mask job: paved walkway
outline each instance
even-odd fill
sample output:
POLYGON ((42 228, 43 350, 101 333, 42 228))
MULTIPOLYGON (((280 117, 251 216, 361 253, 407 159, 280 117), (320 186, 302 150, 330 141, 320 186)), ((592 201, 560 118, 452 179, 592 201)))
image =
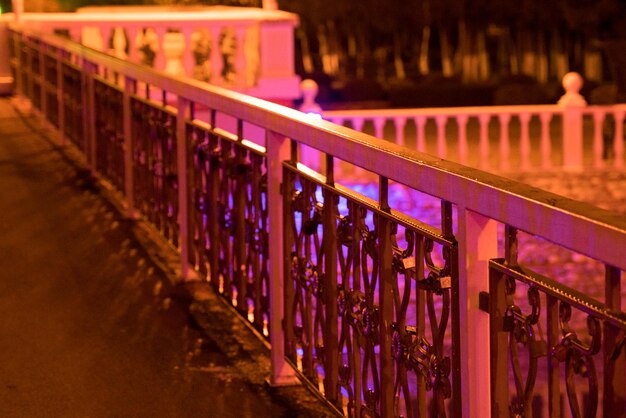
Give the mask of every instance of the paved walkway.
POLYGON ((42 133, 35 121, 19 117, 5 97, 0 100, 0 417, 250 417, 319 416, 299 410, 296 414, 279 396, 270 396, 261 376, 248 373, 241 366, 241 352, 224 344, 223 336, 207 334, 191 318, 188 300, 134 238, 136 223, 127 221, 103 198, 81 170, 42 133))

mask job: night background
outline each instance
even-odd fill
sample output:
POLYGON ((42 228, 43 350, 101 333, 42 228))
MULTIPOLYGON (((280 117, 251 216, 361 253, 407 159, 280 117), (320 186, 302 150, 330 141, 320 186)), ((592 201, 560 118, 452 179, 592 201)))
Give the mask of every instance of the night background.
MULTIPOLYGON (((562 93, 559 81, 568 70, 580 72, 586 81, 582 94, 592 103, 613 103, 626 98, 626 60, 621 52, 626 49, 626 2, 619 0, 559 0, 548 2, 538 0, 504 1, 478 0, 361 0, 279 0, 280 9, 298 13, 301 23, 296 32, 296 71, 304 78, 314 78, 320 86, 319 101, 330 106, 339 102, 371 102, 393 107, 488 105, 554 103, 562 93)), ((178 0, 91 0, 31 0, 26 3, 26 11, 73 11, 82 6, 126 4, 261 6, 261 0, 178 0)), ((10 0, 2 0, 3 11, 10 10, 10 0)))

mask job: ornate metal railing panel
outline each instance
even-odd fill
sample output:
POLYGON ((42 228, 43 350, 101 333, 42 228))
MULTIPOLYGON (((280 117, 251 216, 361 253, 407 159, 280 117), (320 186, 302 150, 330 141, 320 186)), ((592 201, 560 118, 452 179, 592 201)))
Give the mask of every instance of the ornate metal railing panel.
POLYGON ((210 124, 189 122, 186 130, 191 159, 189 172, 190 182, 190 262, 215 288, 225 298, 265 337, 269 336, 268 240, 267 185, 267 157, 262 147, 254 146, 242 140, 240 128, 237 136, 222 130, 210 128, 216 123, 210 124))
MULTIPOLYGON (((71 142, 85 153, 85 140, 83 132, 83 119, 84 115, 83 110, 84 91, 82 83, 82 74, 80 68, 68 62, 64 61, 62 65, 63 101, 64 123, 64 134, 71 142)), ((96 96, 96 104, 98 99, 96 96)), ((119 108, 119 101, 117 105, 119 108)))
POLYGON ((96 76, 94 80, 95 122, 96 168, 120 191, 124 190, 125 182, 124 153, 123 109, 120 105, 123 101, 123 91, 118 87, 96 76))
POLYGON ((43 55, 44 72, 43 75, 46 107, 45 105, 46 118, 52 125, 58 128, 59 126, 59 110, 57 92, 58 94, 58 73, 57 58, 51 54, 57 51, 49 52, 43 55))
POLYGON ((158 103, 142 99, 134 95, 131 101, 133 148, 134 191, 137 208, 163 235, 174 246, 178 246, 178 184, 176 138, 176 110, 164 106, 158 103))
MULTIPOLYGON (((180 250, 181 279, 190 279, 189 268, 195 268, 259 330, 271 344, 273 384, 293 383, 294 373, 319 390, 337 409, 350 416, 416 416, 491 417, 531 416, 537 408, 528 406, 539 395, 548 401, 546 415, 557 417, 567 408, 573 417, 614 416, 626 410, 626 317, 622 305, 621 278, 625 270, 626 222, 623 216, 424 154, 254 98, 170 76, 93 51, 65 39, 24 31, 17 25, 11 28, 15 45, 16 92, 31 101, 36 115, 49 117, 51 99, 43 88, 54 88, 54 76, 45 55, 56 61, 59 129, 82 149, 89 168, 111 178, 124 195, 128 216, 140 213, 180 250), (605 266, 604 296, 582 294, 584 271, 563 263, 576 278, 534 265, 545 277, 517 264, 515 228, 558 248, 599 261, 605 266), (357 168, 380 188, 375 201, 334 182, 337 161, 357 168), (390 185, 430 196, 442 206, 434 221, 421 213, 413 215, 410 202, 389 202, 390 185), (301 164, 297 150, 309 147, 326 156, 326 178, 301 164), (505 241, 505 260, 497 259, 500 241, 505 241), (505 239, 499 240, 498 225, 507 225, 505 239), (561 406, 560 396, 568 399, 568 406, 561 406), (149 100, 161 94, 161 102, 149 100)), ((560 263, 544 256, 548 268, 560 263)))
POLYGON ((625 372, 624 349, 626 330, 626 314, 614 308, 619 307, 620 293, 619 272, 611 266, 606 265, 605 297, 604 303, 565 284, 561 281, 545 277, 520 266, 517 259, 518 244, 517 231, 507 226, 505 245, 506 259, 493 259, 490 263, 490 294, 493 412, 495 416, 515 416, 524 417, 541 416, 546 412, 551 416, 564 416, 589 418, 598 416, 604 407, 604 416, 622 416, 626 411, 619 412, 620 401, 613 397, 615 382, 623 388, 625 372), (538 396, 547 400, 547 408, 535 410, 532 399, 538 396), (526 289, 526 297, 516 289, 521 286, 526 289), (599 401, 603 398, 607 401, 602 408, 599 401), (603 382, 599 372, 603 372, 605 378, 603 382))
MULTIPOLYGON (((349 416, 381 416, 393 410, 394 416, 447 416, 449 410, 454 417, 460 412, 458 387, 453 390, 452 381, 459 381, 458 367, 452 368, 453 335, 458 324, 451 320, 459 316, 454 296, 458 275, 458 258, 455 239, 452 233, 452 206, 442 201, 442 227, 440 231, 391 210, 384 201, 378 203, 300 172, 287 163, 285 167, 285 216, 288 221, 285 241, 290 253, 289 280, 286 284, 285 318, 286 352, 291 361, 313 385, 321 389, 329 401, 349 416)), ((381 195, 386 195, 387 182, 382 181, 381 195)))

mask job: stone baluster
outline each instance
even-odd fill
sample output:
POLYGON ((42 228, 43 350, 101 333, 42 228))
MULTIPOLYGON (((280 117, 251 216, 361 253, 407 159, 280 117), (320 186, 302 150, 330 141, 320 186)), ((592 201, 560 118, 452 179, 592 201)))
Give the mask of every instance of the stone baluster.
POLYGON ((479 122, 479 167, 482 169, 487 169, 489 166, 490 147, 489 140, 489 123, 492 115, 484 114, 480 114, 478 118, 479 122))
POLYGON ((236 53, 235 60, 236 80, 235 85, 239 88, 244 88, 246 85, 246 56, 245 52, 246 34, 246 26, 237 26, 235 31, 236 41, 236 53))
POLYGON ((416 142, 417 150, 421 152, 426 152, 425 136, 425 132, 426 118, 423 116, 419 116, 414 119, 416 126, 416 142))
POLYGON ((499 159, 500 157, 499 166, 502 171, 506 171, 509 169, 510 165, 509 159, 510 155, 509 130, 509 125, 511 117, 511 114, 505 114, 499 114, 500 132, 500 146, 499 150, 500 152, 499 159))
POLYGON ((128 39, 128 61, 135 63, 139 62, 137 45, 136 44, 138 35, 140 28, 136 26, 129 26, 126 28, 126 32, 128 39))
POLYGON ((191 48, 192 44, 191 41, 194 28, 189 26, 182 27, 182 32, 184 39, 184 44, 183 57, 182 59, 184 72, 188 77, 193 77, 194 72, 195 62, 192 49, 191 48))
POLYGON ((154 68, 158 70, 164 70, 166 66, 166 58, 164 52, 164 47, 163 43, 166 30, 165 26, 158 26, 154 28, 154 33, 156 34, 157 40, 155 47, 156 48, 155 55, 154 68))
POLYGON ((543 169, 547 169, 551 167, 551 154, 552 148, 550 130, 550 123, 552 119, 553 115, 552 113, 543 112, 540 113, 541 129, 541 165, 543 169))
POLYGON ((458 124, 458 161, 462 164, 467 164, 468 155, 467 148, 467 125, 469 117, 466 115, 458 115, 456 119, 458 124))
POLYGON ((558 104, 564 108, 563 117, 563 165, 565 169, 576 170, 581 170, 583 165, 583 129, 582 110, 587 104, 585 100, 579 93, 583 83, 583 78, 577 73, 571 72, 564 75, 562 83, 566 93, 559 99, 558 104))
POLYGON ((213 26, 210 31, 211 41, 211 53, 210 60, 211 70, 210 83, 219 85, 223 83, 222 75, 223 67, 224 65, 220 47, 220 26, 213 26))
POLYGON ((614 168, 620 169, 624 167, 624 142, 623 125, 625 116, 625 112, 623 110, 619 110, 614 113, 615 123, 615 134, 613 148, 614 146, 614 168))
POLYGON ((522 112, 519 116, 521 132, 520 145, 520 163, 522 170, 527 170, 531 167, 530 158, 530 146, 529 129, 529 125, 531 118, 531 114, 527 112, 522 112))
POLYGON ((113 36, 114 27, 108 26, 104 26, 100 28, 100 31, 102 39, 102 43, 101 50, 106 53, 110 53, 111 47, 111 40, 113 36))
POLYGON ((447 119, 448 119, 447 115, 437 115, 435 118, 437 129, 437 156, 441 158, 447 158, 446 128, 447 119))
POLYGON ((603 138, 603 124, 606 116, 604 111, 599 110, 594 110, 593 115, 594 124, 593 145, 593 156, 594 166, 597 168, 601 168, 605 165, 602 157, 604 145, 603 138))
POLYGON ((373 121, 375 130, 375 135, 377 138, 384 139, 384 126, 386 121, 384 117, 375 117, 373 121))
POLYGON ((405 145, 405 135, 404 135, 406 123, 406 118, 404 117, 395 117, 394 120, 395 132, 395 136, 396 144, 403 146, 405 145))

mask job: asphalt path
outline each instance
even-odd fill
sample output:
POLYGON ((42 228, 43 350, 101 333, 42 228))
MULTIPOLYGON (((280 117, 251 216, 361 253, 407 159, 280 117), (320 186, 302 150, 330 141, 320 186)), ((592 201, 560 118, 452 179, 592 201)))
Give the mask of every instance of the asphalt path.
POLYGON ((300 415, 273 399, 261 385, 253 385, 237 370, 232 359, 191 318, 188 302, 133 237, 134 222, 123 218, 101 194, 85 172, 40 130, 32 118, 20 116, 7 98, 0 98, 0 417, 275 417, 300 415))

